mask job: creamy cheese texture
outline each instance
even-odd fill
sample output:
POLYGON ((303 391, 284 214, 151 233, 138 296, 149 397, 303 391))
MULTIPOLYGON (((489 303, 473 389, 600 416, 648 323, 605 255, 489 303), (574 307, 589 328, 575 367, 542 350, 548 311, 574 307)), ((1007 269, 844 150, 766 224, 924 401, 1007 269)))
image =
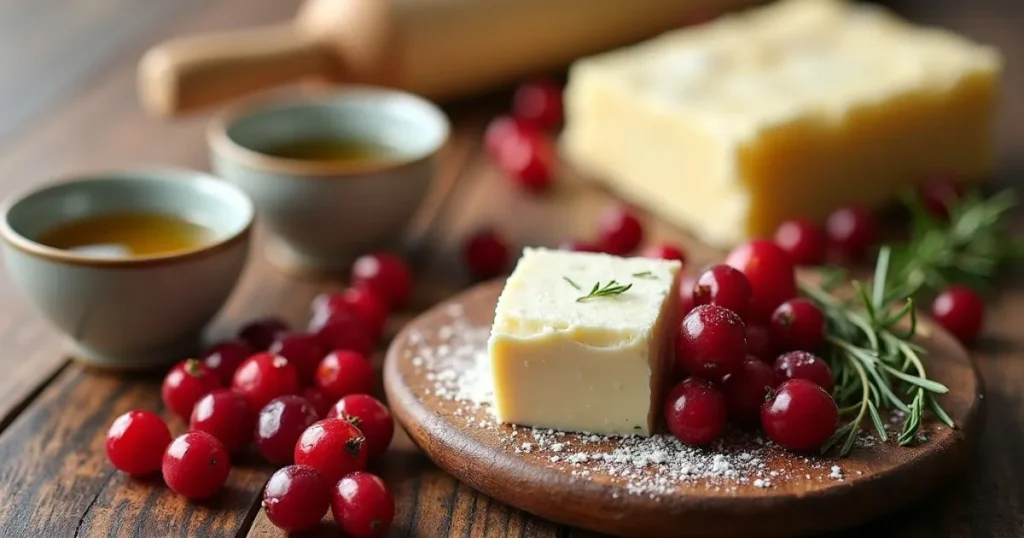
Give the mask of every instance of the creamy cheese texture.
POLYGON ((910 185, 944 173, 972 181, 985 178, 993 168, 993 122, 1001 59, 997 51, 943 30, 913 26, 880 7, 831 0, 784 0, 700 26, 668 33, 642 44, 578 61, 571 69, 565 94, 566 124, 561 145, 567 157, 586 172, 669 221, 694 231, 700 238, 718 246, 730 246, 751 237, 770 235, 781 221, 798 216, 821 221, 833 209, 846 204, 882 205, 910 185))
POLYGON ((654 429, 671 363, 671 341, 676 329, 680 262, 640 258, 623 258, 602 254, 526 248, 499 299, 488 344, 497 418, 502 422, 542 428, 605 434, 650 435, 654 429), (580 300, 597 285, 604 286, 613 281, 630 289, 618 294, 580 300))

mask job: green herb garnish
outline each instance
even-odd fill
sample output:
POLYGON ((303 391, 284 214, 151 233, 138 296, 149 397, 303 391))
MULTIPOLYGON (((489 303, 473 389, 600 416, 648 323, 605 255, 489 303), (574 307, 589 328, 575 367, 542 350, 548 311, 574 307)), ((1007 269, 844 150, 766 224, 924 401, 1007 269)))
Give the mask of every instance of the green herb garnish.
POLYGON ((571 279, 566 276, 561 277, 570 285, 575 289, 582 292, 582 288, 571 279))
POLYGON ((642 271, 644 272, 640 272, 632 274, 633 277, 644 278, 653 278, 654 276, 652 272, 650 271, 642 271))
POLYGON ((582 302, 589 299, 601 297, 617 296, 625 292, 631 288, 633 284, 619 284, 616 280, 612 280, 602 286, 599 282, 595 283, 593 287, 589 293, 576 299, 576 302, 582 302))

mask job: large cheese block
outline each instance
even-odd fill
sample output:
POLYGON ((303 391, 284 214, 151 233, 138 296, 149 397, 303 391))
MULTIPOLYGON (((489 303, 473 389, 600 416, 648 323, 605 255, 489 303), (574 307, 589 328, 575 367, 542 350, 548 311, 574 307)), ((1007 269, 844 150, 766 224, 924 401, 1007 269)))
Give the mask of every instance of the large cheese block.
POLYGON ((527 248, 511 275, 498 301, 488 345, 494 388, 496 416, 505 423, 570 431, 625 435, 650 435, 654 430, 671 367, 672 340, 678 326, 677 311, 680 262, 640 258, 623 258, 602 254, 527 248), (602 290, 613 281, 620 293, 588 296, 596 285, 602 290))
POLYGON ((882 205, 915 183, 942 173, 972 181, 987 177, 993 166, 993 119, 1001 62, 998 51, 942 30, 913 26, 879 7, 828 0, 784 0, 697 27, 675 31, 629 48, 581 60, 572 66, 565 94, 566 125, 562 141, 563 152, 585 172, 673 223, 693 230, 701 238, 717 246, 729 246, 751 237, 770 235, 781 221, 798 216, 820 221, 832 210, 844 204, 882 205))

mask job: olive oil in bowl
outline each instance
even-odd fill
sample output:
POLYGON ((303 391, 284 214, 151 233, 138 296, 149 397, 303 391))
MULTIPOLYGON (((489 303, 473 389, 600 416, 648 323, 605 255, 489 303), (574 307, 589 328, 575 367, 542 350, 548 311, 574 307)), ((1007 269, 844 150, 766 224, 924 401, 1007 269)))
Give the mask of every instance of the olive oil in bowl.
POLYGON ((196 248, 211 240, 212 232, 205 227, 175 216, 157 213, 118 213, 85 218, 62 224, 41 234, 35 241, 50 247, 80 254, 113 258, 146 256, 170 254, 196 248))
POLYGON ((395 150, 387 145, 365 140, 337 138, 305 138, 286 142, 259 149, 260 152, 270 156, 281 158, 306 161, 359 164, 392 160, 397 157, 395 150))

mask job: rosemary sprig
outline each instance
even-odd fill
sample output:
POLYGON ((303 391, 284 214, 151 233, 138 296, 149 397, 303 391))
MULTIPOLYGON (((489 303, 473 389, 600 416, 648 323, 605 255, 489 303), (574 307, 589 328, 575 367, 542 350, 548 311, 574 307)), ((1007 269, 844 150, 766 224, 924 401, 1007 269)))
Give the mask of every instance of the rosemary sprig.
POLYGON ((653 273, 652 272, 648 270, 649 271, 644 271, 632 274, 633 277, 644 278, 650 278, 654 277, 653 273))
POLYGON ((566 276, 561 277, 571 286, 578 291, 582 291, 582 289, 578 284, 568 277, 566 276))
POLYGON ((587 295, 577 298, 575 302, 582 302, 593 298, 613 296, 619 295, 631 289, 632 284, 621 284, 615 280, 612 280, 602 286, 600 282, 596 282, 591 290, 587 295))

